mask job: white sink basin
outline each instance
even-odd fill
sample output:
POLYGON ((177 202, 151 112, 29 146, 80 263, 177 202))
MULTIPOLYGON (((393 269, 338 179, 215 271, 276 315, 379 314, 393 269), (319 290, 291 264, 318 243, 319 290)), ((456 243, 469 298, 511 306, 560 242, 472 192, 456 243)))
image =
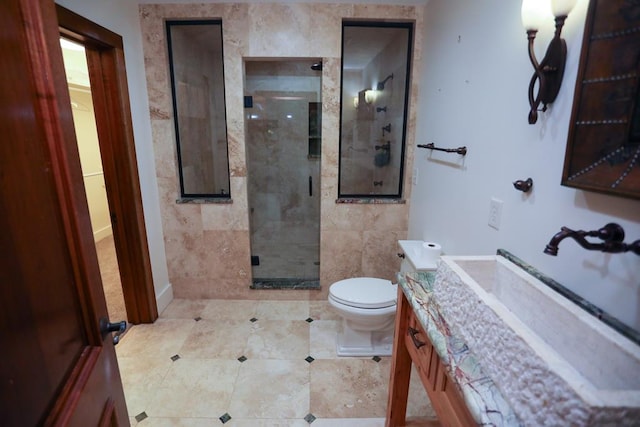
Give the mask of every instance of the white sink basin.
POLYGON ((434 293, 443 313, 454 333, 459 334, 478 358, 483 368, 500 389, 525 425, 555 425, 567 423, 571 425, 640 425, 640 347, 534 277, 501 256, 469 257, 443 256, 437 272, 434 293))

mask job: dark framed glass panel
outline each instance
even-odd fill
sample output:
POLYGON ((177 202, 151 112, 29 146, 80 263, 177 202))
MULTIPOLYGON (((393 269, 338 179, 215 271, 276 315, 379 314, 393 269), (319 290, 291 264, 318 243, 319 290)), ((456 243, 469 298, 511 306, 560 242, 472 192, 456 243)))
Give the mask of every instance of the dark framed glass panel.
POLYGON ((340 134, 339 181, 339 198, 402 198, 407 113, 409 96, 411 57, 413 36, 413 23, 407 23, 343 21, 342 44, 341 117, 340 134))
POLYGON ((197 21, 167 21, 166 26, 169 54, 170 70, 181 197, 186 198, 230 198, 228 150, 224 90, 224 80, 222 38, 222 22, 218 20, 199 20, 197 21))

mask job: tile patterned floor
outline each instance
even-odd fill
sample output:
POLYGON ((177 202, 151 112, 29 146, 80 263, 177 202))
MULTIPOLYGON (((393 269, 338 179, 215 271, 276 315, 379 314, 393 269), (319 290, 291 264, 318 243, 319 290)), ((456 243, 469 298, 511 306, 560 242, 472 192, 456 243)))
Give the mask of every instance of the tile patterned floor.
MULTIPOLYGON (((326 302, 283 301, 183 300, 175 299, 154 324, 133 326, 117 347, 117 352, 131 424, 135 426, 169 426, 192 427, 208 426, 265 427, 383 427, 391 358, 337 358, 335 350, 335 337, 342 324, 326 302)), ((416 375, 412 375, 408 414, 411 426, 439 426, 427 397, 416 375)))

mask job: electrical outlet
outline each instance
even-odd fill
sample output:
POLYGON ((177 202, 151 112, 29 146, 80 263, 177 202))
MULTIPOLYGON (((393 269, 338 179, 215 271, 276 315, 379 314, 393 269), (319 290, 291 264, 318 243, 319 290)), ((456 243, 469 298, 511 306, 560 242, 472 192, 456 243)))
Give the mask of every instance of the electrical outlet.
POLYGON ((503 201, 495 198, 491 198, 490 205, 488 223, 489 226, 497 230, 499 230, 501 218, 502 209, 503 205, 503 201))
POLYGON ((417 185, 418 179, 418 170, 419 169, 415 168, 413 169, 412 182, 413 185, 417 185))

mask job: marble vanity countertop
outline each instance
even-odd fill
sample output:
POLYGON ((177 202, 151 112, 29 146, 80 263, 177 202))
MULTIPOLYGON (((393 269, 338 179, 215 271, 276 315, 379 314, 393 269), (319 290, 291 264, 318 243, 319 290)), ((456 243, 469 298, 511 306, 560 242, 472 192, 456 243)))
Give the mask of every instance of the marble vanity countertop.
POLYGON ((443 363, 447 368, 450 378, 455 381, 472 415, 479 425, 506 426, 521 426, 522 424, 495 384, 483 371, 480 365, 463 340, 453 335, 446 320, 442 315, 437 302, 433 296, 433 287, 435 280, 435 271, 426 272, 398 273, 399 284, 412 307, 420 323, 427 333, 443 363))

